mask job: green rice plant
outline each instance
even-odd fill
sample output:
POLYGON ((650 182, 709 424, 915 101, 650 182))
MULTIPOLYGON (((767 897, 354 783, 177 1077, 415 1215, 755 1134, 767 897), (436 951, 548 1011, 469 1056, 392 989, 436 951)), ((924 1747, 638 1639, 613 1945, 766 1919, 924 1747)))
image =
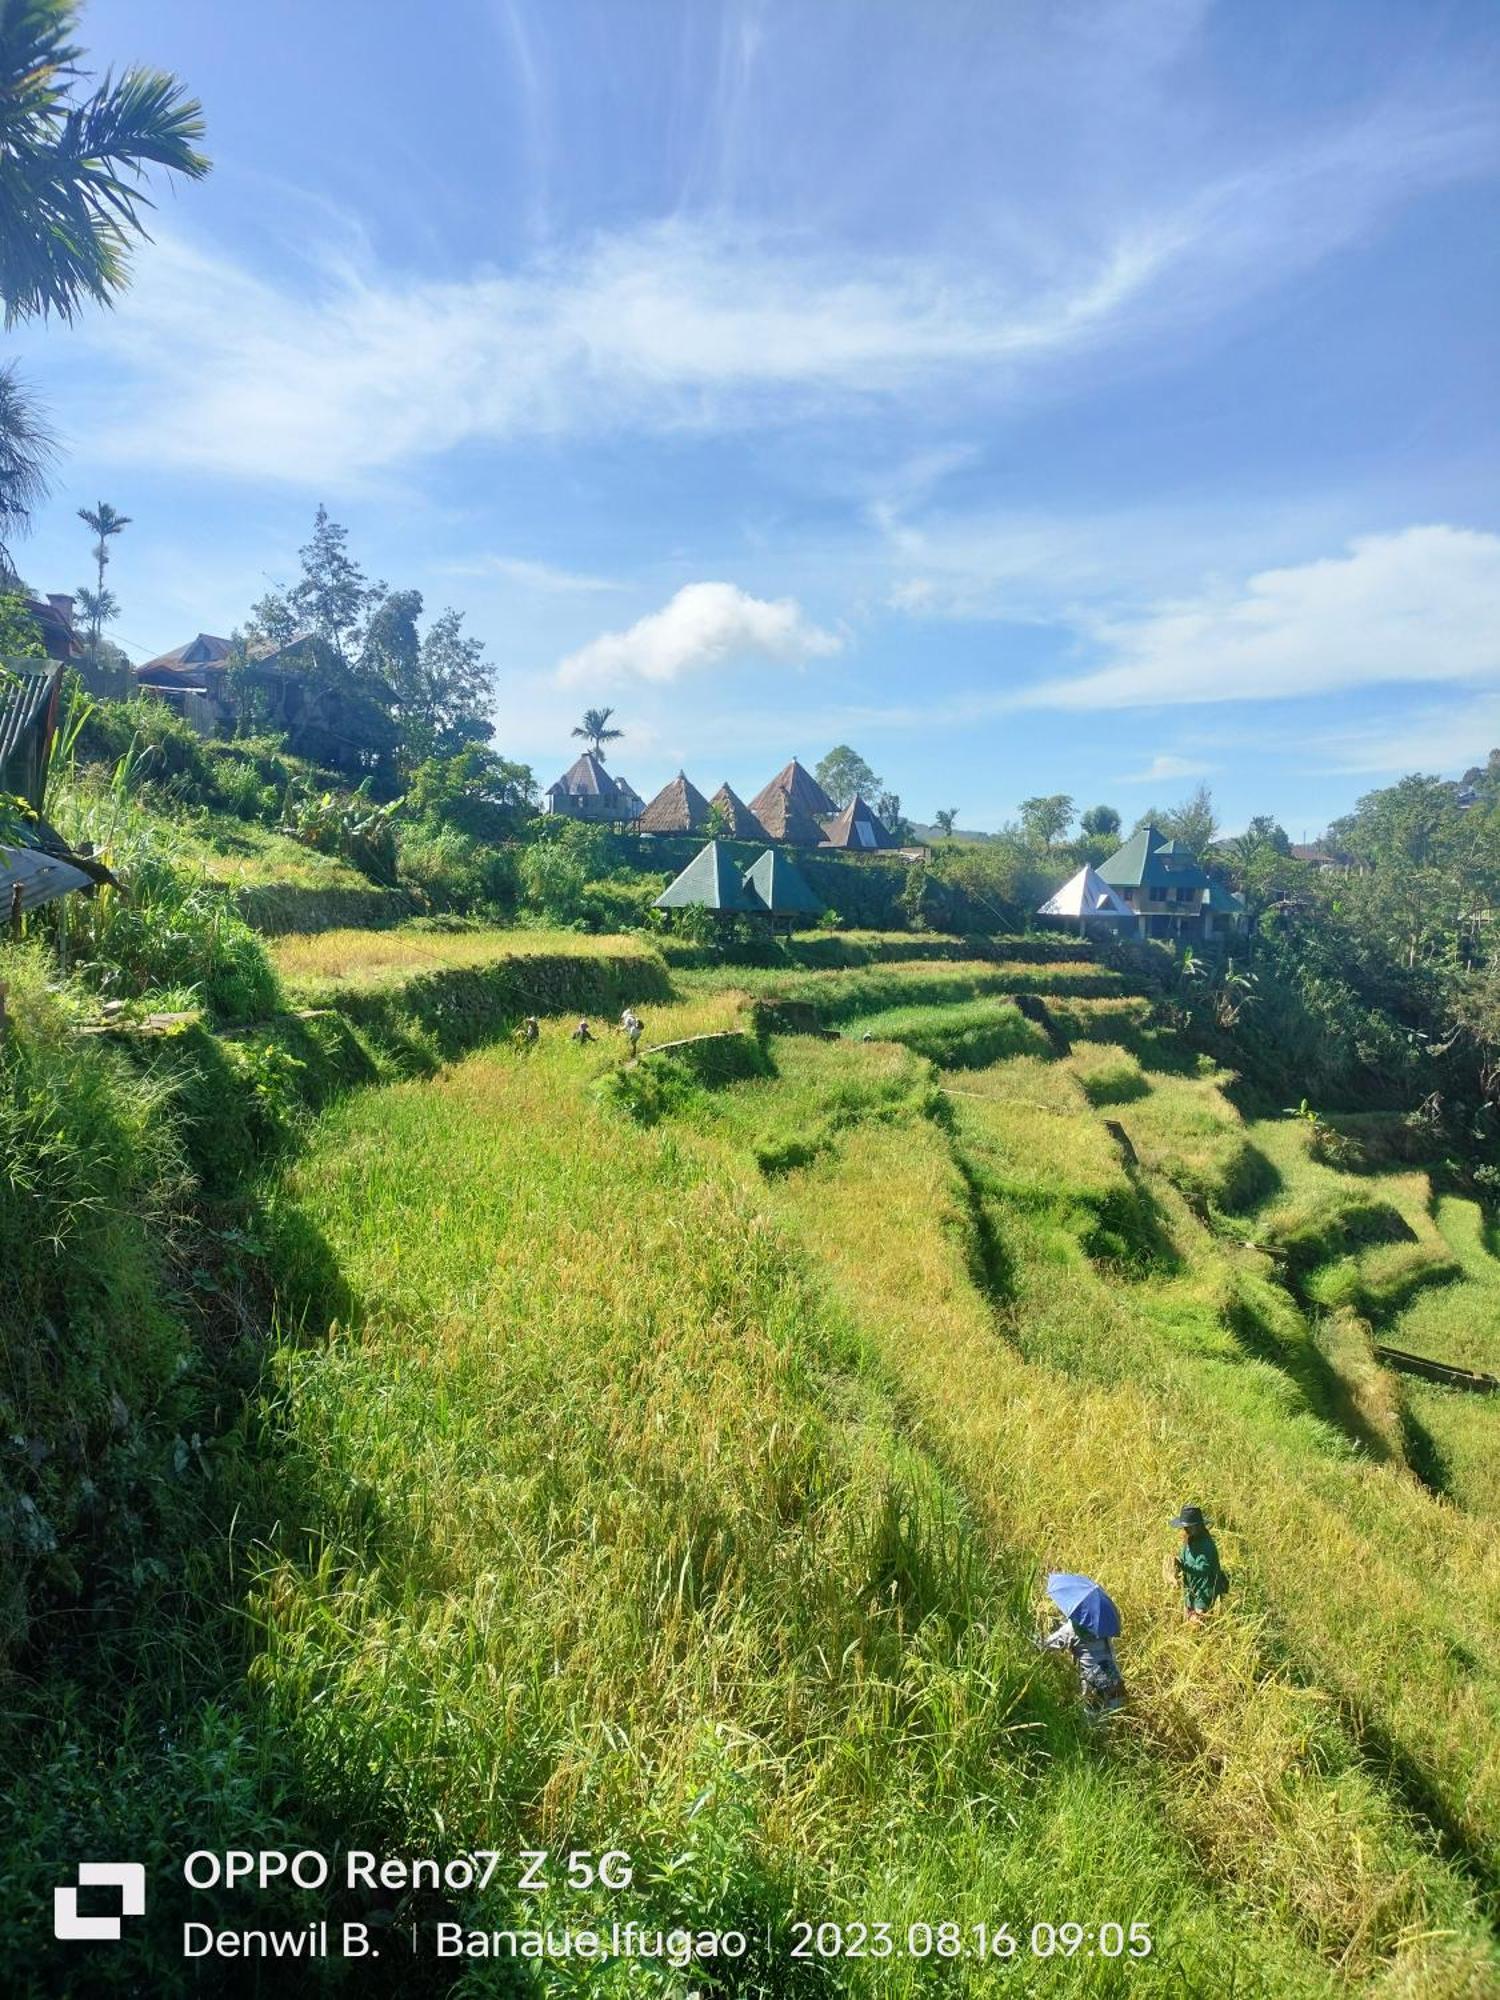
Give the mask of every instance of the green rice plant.
POLYGON ((1039 1054, 1050 1049, 1046 1034, 1010 1002, 991 1000, 963 1004, 905 1006, 852 1017, 845 1031, 867 1039, 897 1041, 945 1069, 985 1068, 1010 1056, 1039 1054))

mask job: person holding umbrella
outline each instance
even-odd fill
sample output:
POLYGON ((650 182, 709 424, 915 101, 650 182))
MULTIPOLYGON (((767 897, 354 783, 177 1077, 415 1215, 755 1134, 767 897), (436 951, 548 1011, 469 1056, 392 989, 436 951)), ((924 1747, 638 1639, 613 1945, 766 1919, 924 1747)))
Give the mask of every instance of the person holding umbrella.
POLYGON ((1183 1506, 1169 1524, 1182 1532, 1182 1546, 1174 1559, 1176 1571, 1184 1592, 1184 1614, 1187 1622, 1199 1625, 1218 1599, 1227 1593, 1228 1581, 1220 1560, 1217 1547, 1201 1508, 1193 1503, 1183 1506))
POLYGON ((1122 1630, 1119 1611, 1102 1587, 1085 1576, 1055 1571, 1047 1577, 1047 1597, 1064 1614, 1062 1623, 1048 1636, 1037 1641, 1044 1650, 1068 1653, 1076 1663, 1085 1710, 1091 1719, 1098 1719, 1122 1707, 1126 1691, 1111 1640, 1122 1630))

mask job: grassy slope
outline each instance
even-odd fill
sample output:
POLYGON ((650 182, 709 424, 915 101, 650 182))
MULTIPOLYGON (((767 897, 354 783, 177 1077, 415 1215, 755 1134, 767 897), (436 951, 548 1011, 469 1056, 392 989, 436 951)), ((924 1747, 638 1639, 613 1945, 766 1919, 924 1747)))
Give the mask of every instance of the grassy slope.
MULTIPOLYGON (((776 1039, 769 1072, 711 1093, 688 1065, 656 1059, 621 1084, 610 1052, 581 1057, 552 1032, 535 1058, 482 1054, 439 1081, 357 1100, 331 1115, 288 1200, 312 1299, 329 1258, 356 1289, 332 1346, 287 1350, 280 1424, 316 1475, 325 1521, 316 1562, 285 1546, 262 1575, 263 1683, 317 1780, 393 1829, 629 1835, 658 1871, 681 1848, 698 1906, 786 1910, 820 1865, 839 1857, 829 1913, 1056 1915, 1060 1880, 1083 1921, 1130 1909, 1171 1931, 1178 1963, 1211 1983, 1237 1955, 1241 1992, 1314 1992, 1338 1977, 1410 1995, 1483 1993, 1493 1977, 1463 1866, 1494 1885, 1500 1793, 1490 1757, 1500 1697, 1474 1633, 1499 1610, 1483 1532, 1415 1480, 1346 1352, 1326 1352, 1281 1276, 1309 1297, 1326 1255, 1272 1256, 1259 1238, 1295 1241, 1301 1167, 1282 1127, 1246 1134, 1212 1074, 1174 1072, 1123 1000, 1068 1000, 1080 1046, 1067 1064, 1025 1054, 936 1088, 927 1065, 897 1048, 776 1039), (1036 1564, 1054 1558, 1105 1573, 1125 1608, 1135 1711, 1111 1747, 1087 1745, 1024 1644, 1036 1564), (1237 1592, 1210 1639, 1177 1625, 1161 1572, 1167 1512, 1192 1489, 1219 1513, 1237 1592), (1102 1116, 1124 1125, 1142 1164, 1128 1171, 1102 1116)), ((933 1036, 934 967, 826 976, 830 1015, 933 1036)), ((732 1024, 740 994, 708 980, 689 1006, 653 1011, 652 1038, 732 1024)), ((1124 1990, 1119 1967, 1037 1970, 1075 1992, 1124 1990)), ((921 1967, 869 1982, 857 1965, 837 1991, 925 1991, 921 1967)), ((1335 1189, 1304 1186, 1321 1249, 1335 1189)), ((1407 1297, 1411 1280, 1379 1269, 1365 1293, 1407 1297)))

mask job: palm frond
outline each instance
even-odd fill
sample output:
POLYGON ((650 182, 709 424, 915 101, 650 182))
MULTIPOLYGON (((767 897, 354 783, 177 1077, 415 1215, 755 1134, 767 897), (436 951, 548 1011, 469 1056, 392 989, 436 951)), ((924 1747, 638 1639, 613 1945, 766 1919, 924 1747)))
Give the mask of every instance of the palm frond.
POLYGON ((153 166, 197 180, 209 171, 209 161, 195 146, 204 129, 201 107, 169 73, 133 67, 117 79, 110 76, 82 102, 72 102, 69 91, 81 74, 81 51, 70 38, 78 10, 74 0, 0 0, 0 295, 7 327, 25 318, 55 316, 70 322, 87 300, 105 303, 126 283, 131 240, 147 235, 144 217, 153 205, 142 181, 153 166))

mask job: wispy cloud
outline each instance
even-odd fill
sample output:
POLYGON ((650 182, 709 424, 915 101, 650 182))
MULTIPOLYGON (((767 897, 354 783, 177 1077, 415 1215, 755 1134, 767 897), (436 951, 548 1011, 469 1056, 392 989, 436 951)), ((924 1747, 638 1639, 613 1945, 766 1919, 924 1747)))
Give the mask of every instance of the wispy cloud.
POLYGON ((1193 325, 1362 234, 1414 190, 1478 170, 1495 156, 1494 131, 1447 108, 1438 114, 1382 113, 1241 172, 1147 203, 1105 225, 1081 216, 1076 231, 1001 226, 980 251, 897 255, 803 229, 681 217, 553 245, 510 269, 439 281, 393 275, 348 243, 275 279, 164 232, 117 313, 91 321, 81 337, 125 370, 133 389, 101 405, 90 441, 103 456, 312 485, 363 479, 475 439, 781 424, 870 402, 958 394, 968 408, 1014 394, 1044 363, 1193 325))
POLYGON ((662 609, 641 618, 626 630, 604 633, 562 660, 557 669, 557 682, 573 688, 633 679, 666 684, 692 671, 735 658, 760 658, 786 663, 800 663, 839 651, 842 639, 808 621, 794 599, 763 600, 724 582, 700 582, 683 587, 662 609))
POLYGON ((1148 764, 1140 769, 1115 775, 1109 782, 1116 784, 1147 784, 1208 775, 1217 767, 1211 764, 1170 753, 1161 753, 1152 758, 1148 764))
POLYGON ((1321 732, 1302 747, 1313 768, 1321 773, 1386 775, 1416 771, 1452 775, 1484 762, 1491 748, 1500 743, 1500 692, 1416 709, 1395 718, 1388 717, 1321 732))
POLYGON ((1382 684, 1455 683, 1479 686, 1500 684, 1500 535, 1438 524, 1356 539, 1342 555, 1254 574, 1243 584, 1166 604, 1138 619, 1097 623, 1092 635, 1110 657, 1110 665, 1079 676, 1048 679, 1018 692, 1018 705, 1080 710, 1299 698, 1342 693, 1382 684))
POLYGON ((618 592, 627 587, 618 580, 572 571, 537 560, 486 554, 466 561, 453 561, 442 566, 445 574, 466 577, 499 576, 523 588, 550 595, 583 595, 618 592))

